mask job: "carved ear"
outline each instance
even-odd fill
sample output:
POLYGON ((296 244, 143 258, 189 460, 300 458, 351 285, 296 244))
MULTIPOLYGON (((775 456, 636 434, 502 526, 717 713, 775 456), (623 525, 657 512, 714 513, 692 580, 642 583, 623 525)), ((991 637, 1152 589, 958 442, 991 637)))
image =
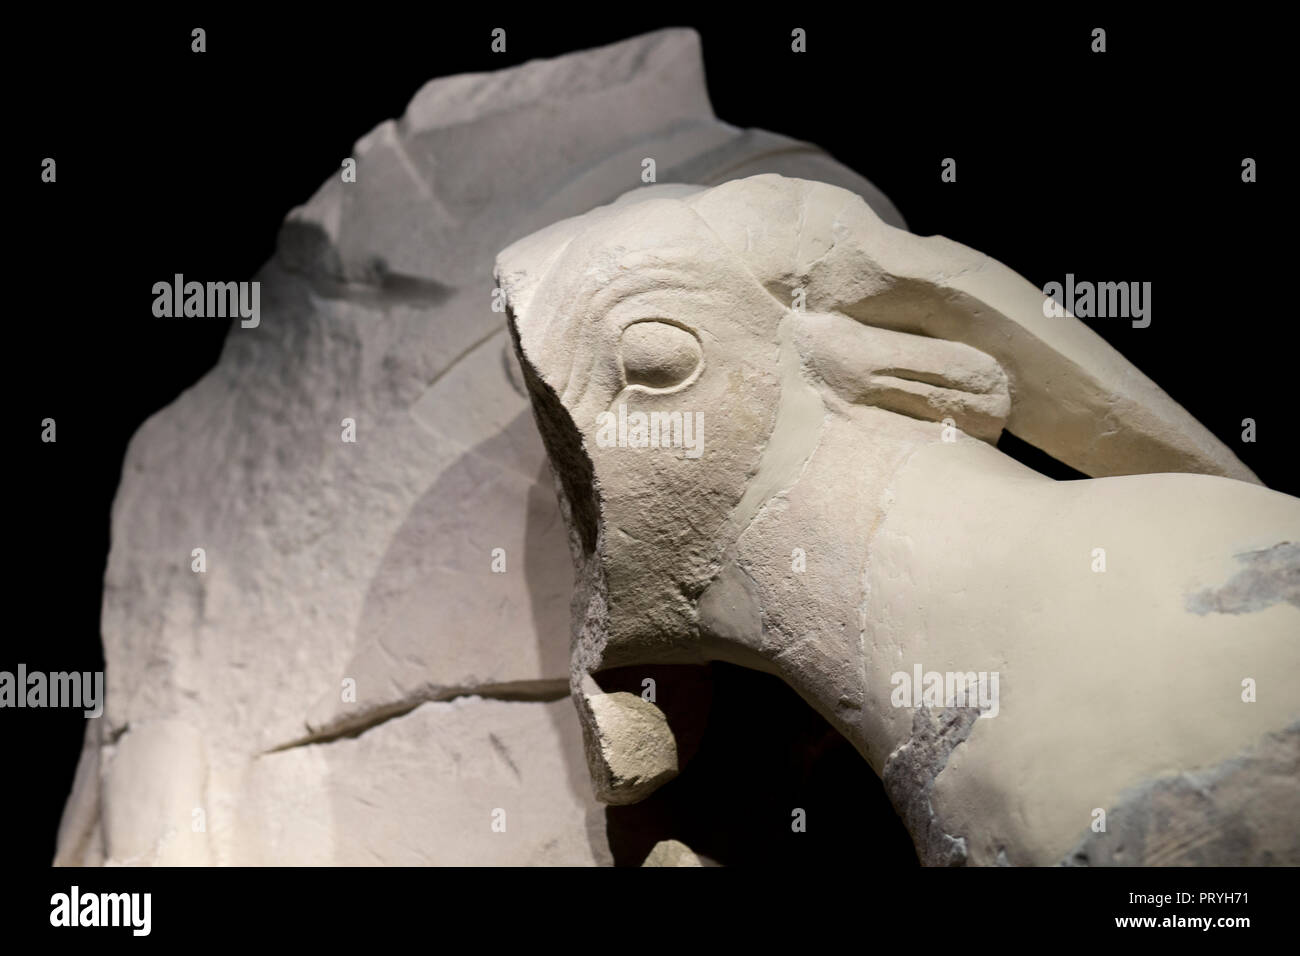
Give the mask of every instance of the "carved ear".
POLYGON ((1016 273, 992 259, 944 238, 911 238, 910 249, 884 253, 894 281, 886 292, 853 305, 852 315, 869 324, 919 333, 969 345, 993 357, 1009 374, 1012 401, 1006 426, 1012 433, 1078 470, 1093 477, 1156 472, 1186 472, 1212 474, 1258 483, 1258 478, 1219 440, 1122 355, 1073 316, 1044 316, 1044 294, 1016 273))
POLYGON ((809 313, 800 316, 795 338, 806 366, 842 398, 850 403, 875 405, 907 416, 938 422, 950 417, 961 431, 994 444, 1004 427, 1011 405, 1008 377, 999 364, 989 356, 964 344, 867 326, 841 315, 809 313))
POLYGON ((788 302, 795 288, 803 288, 808 310, 844 313, 868 326, 962 343, 990 356, 1007 372, 1011 401, 1006 428, 1084 474, 1099 476, 1157 472, 1209 473, 1258 483, 1258 479, 1222 443, 1125 358, 1073 316, 1046 317, 1042 292, 1016 273, 985 255, 941 237, 921 238, 883 223, 860 197, 836 187, 772 176, 732 182, 688 200, 747 262, 771 293, 788 302))

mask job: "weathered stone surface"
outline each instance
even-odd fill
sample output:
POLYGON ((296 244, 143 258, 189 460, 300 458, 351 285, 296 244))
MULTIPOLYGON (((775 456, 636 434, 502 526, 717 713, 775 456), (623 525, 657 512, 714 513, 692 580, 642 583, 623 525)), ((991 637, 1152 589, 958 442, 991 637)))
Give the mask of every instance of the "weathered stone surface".
MULTIPOLYGON (((58 862, 228 862, 270 858, 257 840, 274 831, 278 858, 340 862, 391 850, 395 823, 382 815, 312 812, 298 825, 258 828, 254 819, 299 799, 267 769, 299 761, 326 768, 322 748, 354 748, 343 736, 365 730, 351 759, 382 761, 355 771, 382 788, 418 768, 420 748, 400 750, 411 767, 371 746, 435 701, 471 693, 512 701, 553 700, 568 693, 568 612, 573 578, 550 479, 500 312, 493 310, 492 260, 499 248, 536 229, 613 199, 639 182, 643 157, 654 157, 660 178, 710 183, 743 171, 803 169, 867 195, 891 222, 898 214, 867 182, 804 143, 719 122, 709 107, 696 34, 671 29, 595 50, 494 73, 437 79, 419 91, 400 120, 385 122, 356 143, 356 182, 334 177, 286 219, 274 259, 261 271, 261 323, 256 329, 233 327, 217 367, 139 429, 129 447, 114 508, 102 623, 108 679, 106 716, 92 723, 59 841, 58 862), (199 800, 207 822, 201 839, 170 840, 177 812, 199 800), (196 548, 205 549, 206 572, 190 570, 196 548), (355 443, 342 441, 346 418, 355 423, 355 443), (178 770, 175 781, 154 774, 164 764, 178 770), (118 797, 157 812, 131 812, 118 797)), ((594 860, 585 831, 571 814, 551 849, 514 837, 491 844, 482 861, 594 860)), ((429 779, 425 798, 453 819, 478 820, 482 794, 462 793, 451 778, 429 779)), ((407 859, 470 859, 472 846, 451 852, 411 829, 407 859)), ((463 722, 421 724, 436 737, 469 732, 463 722)), ((546 708, 519 702, 520 718, 546 722, 546 708)), ((319 774, 313 778, 343 800, 347 783, 319 774)), ((426 742, 460 751, 463 743, 448 738, 426 742)), ((398 800, 391 813, 417 812, 398 800)))
POLYGON ((1261 610, 1283 600, 1300 608, 1300 545, 1283 542, 1268 549, 1236 555, 1236 559, 1244 567, 1220 588, 1203 590, 1188 597, 1187 609, 1197 614, 1218 613, 1242 614, 1261 610))
POLYGON ((449 702, 430 702, 353 738, 299 747, 257 758, 243 776, 227 862, 237 865, 613 865, 606 842, 604 814, 587 781, 576 712, 567 698, 548 703, 508 702, 466 696, 449 702))
POLYGON ((1295 865, 1300 861, 1300 789, 1295 785, 1300 772, 1300 722, 1267 737, 1237 756, 1207 769, 1161 777, 1127 791, 1105 816, 1106 830, 1089 832, 1063 862, 1070 866, 1127 865, 1152 866, 1244 866, 1295 865))
POLYGON ((923 705, 913 710, 913 726, 910 738, 890 755, 884 766, 881 776, 886 789, 913 837, 921 863, 928 866, 956 866, 968 862, 964 839, 947 834, 935 817, 931 794, 935 780, 942 773, 953 750, 965 741, 977 723, 979 715, 977 708, 961 707, 937 708, 935 712, 923 705))
POLYGON ((654 846, 642 865, 646 867, 701 867, 705 864, 689 847, 679 841, 670 839, 661 841, 654 846))
POLYGON ((602 771, 603 776, 593 779, 596 792, 604 802, 617 804, 636 802, 679 774, 677 741, 665 715, 656 705, 635 694, 619 691, 611 693, 603 691, 589 675, 585 675, 579 707, 588 716, 591 736, 588 746, 597 751, 588 764, 602 771))

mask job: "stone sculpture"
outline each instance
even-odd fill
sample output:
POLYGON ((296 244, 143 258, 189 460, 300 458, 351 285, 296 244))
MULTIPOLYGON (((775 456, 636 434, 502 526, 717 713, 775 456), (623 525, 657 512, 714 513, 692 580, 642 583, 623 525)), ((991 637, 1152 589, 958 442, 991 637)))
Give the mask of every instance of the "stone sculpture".
POLYGON ((1002 264, 945 238, 921 238, 885 223, 860 197, 835 185, 761 174, 712 187, 650 186, 513 243, 496 260, 524 377, 555 476, 576 568, 571 675, 595 789, 606 803, 636 802, 679 772, 672 725, 649 701, 600 686, 608 669, 721 660, 779 675, 848 738, 879 775, 927 864, 1172 863, 1300 863, 1300 581, 1300 501, 1264 488, 1226 447, 1079 320, 1044 309, 1044 294, 1002 264), (1023 466, 992 445, 1004 428, 1093 478, 1059 483, 1023 466))
POLYGON ((260 322, 235 322, 216 368, 139 428, 128 449, 115 505, 101 618, 107 681, 105 716, 91 720, 58 837, 58 864, 608 864, 605 816, 586 779, 577 720, 568 701, 567 615, 572 579, 550 477, 500 311, 493 309, 492 259, 503 246, 545 225, 613 199, 640 180, 643 157, 655 157, 660 177, 710 183, 765 170, 832 180, 870 198, 884 217, 901 224, 896 210, 870 183, 808 143, 719 121, 708 102, 699 37, 691 30, 663 30, 596 49, 498 71, 438 78, 419 90, 400 119, 383 122, 354 145, 355 181, 336 175, 286 218, 274 257, 261 272, 260 322), (195 548, 205 549, 206 571, 192 568, 195 548), (507 811, 505 830, 493 830, 496 809, 507 811))
MULTIPOLYGON (((672 473, 627 471, 622 498, 644 488, 644 515, 624 521, 608 569, 586 560, 579 590, 564 559, 565 531, 524 383, 544 366, 518 368, 491 281, 492 258, 510 242, 625 193, 653 156, 661 180, 712 185, 767 172, 827 182, 861 196, 887 224, 903 226, 899 212, 868 182, 809 144, 720 122, 708 104, 698 37, 673 29, 512 70, 437 79, 418 92, 401 119, 381 124, 355 144, 356 180, 334 177, 286 220, 275 255, 261 273, 257 321, 236 322, 218 365, 133 437, 115 504, 102 619, 107 685, 104 717, 91 720, 57 843, 56 864, 610 864, 610 845, 586 767, 608 803, 642 799, 690 761, 708 674, 670 664, 716 656, 783 675, 874 761, 929 861, 1039 860, 1048 844, 1100 863, 1130 859, 1096 838, 1075 852, 1077 805, 1101 806, 1162 753, 1188 773, 1153 785, 1110 823, 1135 848, 1156 821, 1198 819, 1178 808, 1211 793, 1240 859, 1292 858, 1266 816, 1294 806, 1294 732, 1286 734, 1274 686, 1296 670, 1273 639, 1291 620, 1296 532, 1290 500, 1228 481, 1171 490, 1162 511, 1201 509, 1165 543, 1179 560, 1225 545, 1180 578, 1191 651, 1237 623, 1262 654, 1249 668, 1225 650, 1223 680, 1258 679, 1259 749, 1229 760, 1251 728, 1224 718, 1212 734, 1191 723, 1069 805, 1068 815, 1034 803, 1026 833, 989 852, 961 815, 1017 814, 1045 788, 1007 781, 968 807, 971 765, 998 776, 1012 759, 984 729, 1027 718, 1020 683, 994 647, 940 642, 963 611, 957 592, 1001 594, 1008 579, 1047 573, 1022 545, 1023 574, 994 505, 1027 515, 1033 496, 1055 494, 983 444, 1005 426, 1095 475, 1169 470, 1251 477, 1175 405, 1072 323, 968 322, 961 310, 987 293, 991 266, 974 267, 959 247, 889 233, 875 274, 843 264, 864 235, 818 220, 814 201, 785 266, 778 240, 787 212, 756 210, 745 234, 695 187, 646 187, 616 207, 642 223, 641 199, 696 204, 728 248, 772 255, 736 271, 733 251, 693 290, 658 289, 689 329, 734 294, 762 315, 805 280, 801 322, 688 330, 641 323, 625 338, 627 369, 644 393, 717 388, 718 404, 693 403, 680 427, 681 462, 722 475, 710 506, 694 484, 679 499, 663 493, 672 473), (955 712, 872 710, 900 687, 867 685, 866 624, 902 661, 903 633, 918 634, 917 608, 934 617, 931 644, 905 647, 924 670, 1001 671, 999 717, 976 723, 955 712), (596 602, 572 671, 567 651, 569 598, 618 594, 607 625, 596 602), (935 561, 935 548, 958 554, 986 528, 981 578, 935 561), (755 373, 736 375, 744 406, 714 379, 723 344, 755 373), (817 482, 848 491, 829 501, 792 475, 810 445, 817 482), (869 540, 878 545, 859 585, 835 576, 869 540), (674 554, 654 528, 702 522, 674 554), (745 270, 778 276, 761 296, 734 279, 745 270), (965 515, 965 545, 943 535, 952 511, 965 515), (786 652, 767 644, 808 625, 806 641, 786 652), (640 697, 642 676, 659 678, 658 702, 640 697), (953 260, 922 269, 919 248, 953 260), (930 580, 892 579, 926 565, 930 580), (194 572, 192 549, 205 549, 206 570, 194 572)), ((1142 565, 1148 492, 1133 494, 1143 513, 1079 531, 1085 570, 1092 547, 1106 546, 1112 567, 1082 588, 1131 583, 1115 614, 1129 623, 1143 582, 1175 571, 1142 565)), ((503 283, 519 316, 566 229, 576 239, 602 212, 524 240, 503 283)), ((1157 705, 1191 715, 1210 698, 1156 646, 1134 663, 1157 705)), ((578 538, 607 520, 567 457, 562 428, 551 442, 578 538)), ((691 234, 636 237, 645 254, 631 271, 648 277, 693 257, 691 234)), ((1054 712, 1027 735, 1028 744, 1084 746, 1095 731, 1054 712)), ((588 438, 637 439, 640 421, 613 407, 588 438)), ((1168 859, 1225 859, 1205 827, 1178 832, 1191 849, 1168 859)), ((667 839, 648 851, 650 865, 690 865, 699 855, 667 839)), ((1042 604, 1043 622, 1081 612, 1042 604)))

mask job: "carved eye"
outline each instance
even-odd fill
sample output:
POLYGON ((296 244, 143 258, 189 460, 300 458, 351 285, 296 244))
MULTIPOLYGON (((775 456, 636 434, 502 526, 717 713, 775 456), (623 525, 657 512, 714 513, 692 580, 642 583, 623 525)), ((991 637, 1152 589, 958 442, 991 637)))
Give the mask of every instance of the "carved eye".
POLYGON ((677 385, 687 380, 702 363, 702 351, 694 335, 682 328, 664 321, 648 320, 632 324, 623 331, 620 347, 620 354, 626 382, 630 385, 637 384, 651 388, 662 389, 677 385))

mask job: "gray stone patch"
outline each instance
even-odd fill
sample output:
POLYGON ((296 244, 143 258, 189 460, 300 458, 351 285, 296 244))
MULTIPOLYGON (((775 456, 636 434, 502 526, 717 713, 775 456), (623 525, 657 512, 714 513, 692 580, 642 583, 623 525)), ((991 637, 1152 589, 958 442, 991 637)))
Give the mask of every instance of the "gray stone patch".
POLYGON ((1240 554, 1235 557, 1246 566, 1231 578, 1222 588, 1202 590, 1188 597, 1186 607, 1190 612, 1203 615, 1213 612, 1237 614, 1258 611, 1283 601, 1300 608, 1300 545, 1283 542, 1267 549, 1240 554))
POLYGON ((936 712, 923 705, 914 710, 912 737, 890 755, 883 769, 882 778, 886 791, 912 837, 923 866, 962 866, 969 860, 965 840, 947 833, 936 816, 931 800, 934 781, 944 768, 952 752, 967 739, 980 714, 979 709, 970 707, 946 707, 936 712))
POLYGON ((1267 736, 1256 746, 1216 766, 1152 780, 1127 792, 1107 814, 1107 832, 1089 832, 1061 863, 1066 866, 1300 866, 1300 721, 1267 736))

